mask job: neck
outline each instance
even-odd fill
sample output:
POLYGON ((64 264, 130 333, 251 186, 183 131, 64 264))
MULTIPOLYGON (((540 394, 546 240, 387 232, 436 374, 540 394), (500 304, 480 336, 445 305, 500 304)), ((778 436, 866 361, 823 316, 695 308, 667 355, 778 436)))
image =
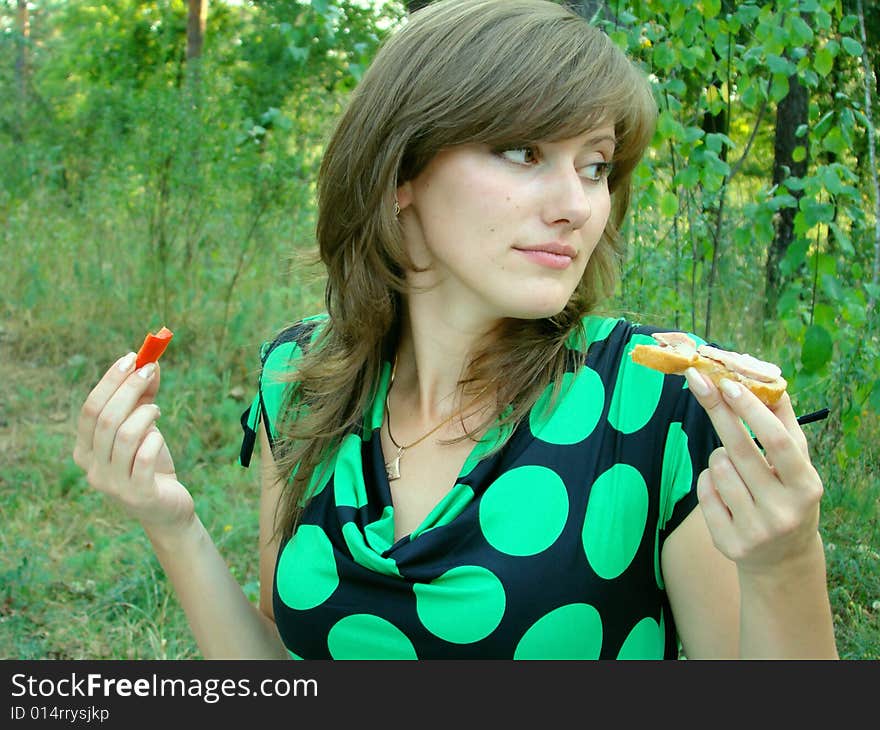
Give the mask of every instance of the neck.
POLYGON ((469 320, 449 307, 444 308, 426 300, 432 293, 428 291, 406 297, 397 355, 397 365, 392 396, 397 406, 396 414, 405 411, 411 413, 414 419, 428 424, 435 423, 459 407, 467 404, 468 397, 462 398, 458 384, 465 373, 472 355, 495 326, 495 322, 469 320))

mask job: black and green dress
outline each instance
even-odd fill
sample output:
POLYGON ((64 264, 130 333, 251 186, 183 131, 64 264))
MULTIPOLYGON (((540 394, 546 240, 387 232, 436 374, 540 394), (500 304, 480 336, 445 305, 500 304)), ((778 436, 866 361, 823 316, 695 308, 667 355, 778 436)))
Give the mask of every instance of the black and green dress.
MULTIPOLYGON (((631 362, 629 352, 636 343, 652 343, 652 329, 619 319, 587 317, 584 337, 572 337, 567 343, 573 355, 561 395, 551 412, 546 407, 549 390, 515 429, 492 429, 473 449, 448 493, 412 533, 394 541, 394 513, 379 436, 391 366, 386 361, 377 394, 358 431, 345 437, 330 467, 310 488, 311 498, 293 537, 279 546, 273 589, 275 621, 284 642, 293 658, 316 659, 514 659, 677 658, 678 642, 660 567, 660 553, 665 539, 697 505, 696 481, 718 441, 707 415, 688 391, 682 376, 666 376, 631 362), (500 439, 504 447, 485 456, 500 439)), ((262 347, 259 392, 242 418, 245 435, 240 462, 247 466, 261 420, 274 447, 276 422, 286 384, 278 379, 310 344, 324 318, 315 316, 299 323, 262 347)))

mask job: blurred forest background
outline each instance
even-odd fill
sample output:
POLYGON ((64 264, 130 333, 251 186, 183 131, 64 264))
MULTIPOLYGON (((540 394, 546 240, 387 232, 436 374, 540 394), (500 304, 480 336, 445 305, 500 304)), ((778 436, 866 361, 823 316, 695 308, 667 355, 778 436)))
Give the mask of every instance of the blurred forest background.
MULTIPOLYGON (((139 346, 147 330, 167 324, 177 336, 163 359, 162 428, 202 517, 250 598, 257 601, 257 473, 235 466, 240 436, 238 420, 255 387, 259 344, 283 324, 323 308, 322 272, 291 257, 313 252, 315 172, 331 125, 384 37, 423 3, 368 0, 0 0, 0 658, 187 658, 200 656, 144 534, 89 488, 71 458, 78 407, 112 360, 139 346)), ((878 334, 880 231, 876 122, 880 117, 880 8, 875 0, 586 0, 571 3, 631 54, 652 78, 661 117, 653 145, 637 173, 621 287, 606 309, 647 322, 694 331, 721 344, 780 363, 800 414, 828 406, 830 418, 804 427, 826 488, 822 519, 839 647, 844 658, 880 658, 880 340, 878 334)))

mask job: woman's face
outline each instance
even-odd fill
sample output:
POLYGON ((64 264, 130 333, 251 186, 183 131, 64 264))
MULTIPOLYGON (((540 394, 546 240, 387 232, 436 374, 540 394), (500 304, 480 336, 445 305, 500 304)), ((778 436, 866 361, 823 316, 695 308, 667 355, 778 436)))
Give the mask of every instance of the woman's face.
POLYGON ((611 209, 607 178, 615 146, 613 127, 600 127, 575 138, 518 149, 495 150, 482 145, 461 145, 441 151, 416 178, 398 187, 400 218, 410 255, 419 267, 431 267, 427 273, 408 273, 411 285, 434 285, 438 302, 450 311, 492 320, 505 317, 532 319, 557 315, 568 303, 604 230, 611 209))

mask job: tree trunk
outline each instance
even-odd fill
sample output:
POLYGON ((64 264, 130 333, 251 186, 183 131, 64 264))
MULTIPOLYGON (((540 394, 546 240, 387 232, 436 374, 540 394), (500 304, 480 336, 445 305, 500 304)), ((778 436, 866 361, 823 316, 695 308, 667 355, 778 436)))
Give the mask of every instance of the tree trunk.
MULTIPOLYGON (((795 161, 794 156, 795 149, 800 146, 808 148, 807 139, 795 137, 798 126, 808 124, 809 102, 807 89, 800 84, 797 75, 789 78, 789 93, 778 103, 774 147, 773 184, 780 187, 788 177, 803 177, 807 174, 808 160, 806 153, 801 161, 795 161)), ((764 313, 765 321, 775 318, 777 305, 783 281, 779 266, 794 238, 794 223, 797 207, 782 209, 777 217, 775 235, 767 254, 765 273, 765 290, 764 313)), ((793 197, 799 201, 803 191, 792 191, 793 197)))
POLYGON ((29 79, 29 63, 28 54, 30 38, 30 21, 27 0, 17 0, 17 26, 19 37, 19 46, 15 64, 16 72, 16 78, 19 90, 19 96, 23 107, 28 95, 29 79))
POLYGON ((187 46, 186 53, 186 58, 187 62, 201 58, 207 19, 208 0, 188 0, 187 46))

